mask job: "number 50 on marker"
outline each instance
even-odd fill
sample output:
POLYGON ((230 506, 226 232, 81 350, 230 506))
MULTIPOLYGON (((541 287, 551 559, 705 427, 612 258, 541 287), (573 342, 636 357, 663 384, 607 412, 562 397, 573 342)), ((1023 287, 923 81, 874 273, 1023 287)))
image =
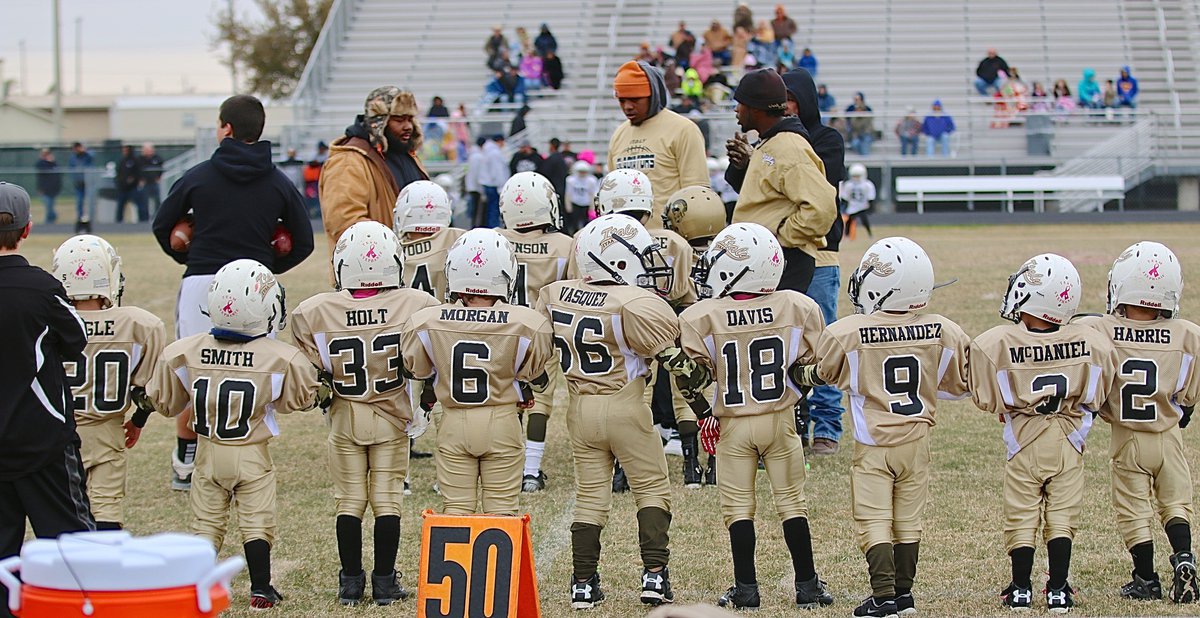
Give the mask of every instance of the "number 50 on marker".
POLYGON ((519 517, 484 515, 451 516, 425 511, 423 519, 417 606, 418 618, 532 618, 541 616, 534 569, 529 518, 527 514, 519 517))

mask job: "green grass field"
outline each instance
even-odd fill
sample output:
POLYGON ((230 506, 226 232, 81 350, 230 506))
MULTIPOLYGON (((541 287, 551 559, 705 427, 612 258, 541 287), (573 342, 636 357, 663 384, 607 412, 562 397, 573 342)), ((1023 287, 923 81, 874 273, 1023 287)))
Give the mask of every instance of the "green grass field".
MULTIPOLYGON (((967 402, 941 402, 933 438, 934 464, 932 497, 927 512, 921 564, 914 592, 923 615, 999 615, 998 592, 1010 579, 1002 545, 1001 486, 1004 456, 1000 424, 967 402)), ((1121 249, 1141 239, 1162 241, 1176 252, 1193 282, 1200 271, 1200 249, 1194 224, 1108 225, 880 228, 881 235, 907 235, 923 245, 932 257, 939 282, 957 276, 959 283, 936 292, 930 309, 956 320, 972 337, 1001 322, 996 312, 1009 274, 1033 254, 1051 250, 1069 257, 1080 270, 1085 288, 1081 311, 1103 311, 1107 269, 1121 249)), ((284 416, 281 435, 271 443, 279 481, 280 527, 274 553, 274 582, 287 599, 277 613, 286 616, 415 615, 413 599, 390 608, 341 608, 336 605, 337 565, 331 485, 325 462, 325 423, 319 412, 284 416)), ((1116 529, 1110 500, 1107 456, 1110 431, 1099 422, 1089 438, 1086 502, 1074 549, 1071 581, 1080 591, 1078 613, 1090 615, 1195 615, 1200 605, 1181 607, 1165 602, 1138 604, 1121 600, 1116 592, 1129 578, 1130 562, 1116 529)), ((806 488, 818 570, 835 595, 835 604, 813 616, 846 616, 869 591, 865 565, 851 532, 848 474, 851 448, 843 448, 836 457, 812 460, 806 488)), ((721 523, 715 489, 688 491, 679 484, 679 458, 668 458, 673 479, 672 580, 678 603, 712 602, 733 580, 726 533, 721 523)), ((573 501, 572 469, 563 415, 552 417, 543 469, 551 476, 548 490, 522 497, 523 509, 531 514, 543 615, 553 617, 571 615, 566 587, 571 568, 568 529, 573 501)), ((174 443, 173 422, 155 416, 130 457, 126 526, 136 534, 188 529, 190 515, 186 495, 168 490, 169 453, 174 443)), ((608 600, 587 616, 641 616, 647 611, 637 600, 640 573, 632 496, 618 496, 604 540, 601 571, 608 600)), ((108 236, 123 256, 127 281, 126 301, 157 313, 173 328, 175 294, 182 269, 162 254, 149 235, 108 236)), ((758 571, 763 600, 762 618, 797 615, 791 600, 792 572, 764 476, 759 482, 758 571)), ((429 459, 413 465, 414 495, 406 500, 399 566, 411 591, 417 575, 421 511, 441 504, 431 489, 434 473, 429 459)), ((319 235, 317 251, 306 263, 282 277, 291 307, 326 286, 323 235, 319 235)), ((35 232, 23 251, 37 264, 48 268, 52 250, 62 239, 35 232)), ((871 241, 862 237, 842 244, 843 277, 853 268, 871 241)), ((244 574, 235 581, 234 615, 247 615, 248 583, 244 574)), ((1200 471, 1200 428, 1185 431, 1192 468, 1200 471)), ((1184 317, 1200 316, 1200 291, 1184 293, 1184 317)), ((1166 539, 1158 533, 1158 572, 1169 581, 1166 539)), ((1044 581, 1045 548, 1038 550, 1034 582, 1044 581)), ((240 537, 232 531, 222 555, 240 551, 240 537)), ((432 433, 417 442, 420 450, 432 450, 432 433)), ((370 534, 366 532, 365 567, 370 568, 370 534)), ((848 415, 843 445, 851 443, 848 415)))

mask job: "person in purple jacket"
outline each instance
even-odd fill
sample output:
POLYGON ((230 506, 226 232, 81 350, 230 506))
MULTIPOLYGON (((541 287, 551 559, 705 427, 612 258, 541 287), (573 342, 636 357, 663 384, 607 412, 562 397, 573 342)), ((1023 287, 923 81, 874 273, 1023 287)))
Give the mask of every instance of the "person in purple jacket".
POLYGON ((935 147, 940 147, 942 157, 948 157, 950 153, 949 138, 956 128, 952 117, 944 113, 940 100, 933 100, 931 113, 924 118, 922 125, 922 132, 927 138, 927 155, 932 158, 935 154, 935 147))

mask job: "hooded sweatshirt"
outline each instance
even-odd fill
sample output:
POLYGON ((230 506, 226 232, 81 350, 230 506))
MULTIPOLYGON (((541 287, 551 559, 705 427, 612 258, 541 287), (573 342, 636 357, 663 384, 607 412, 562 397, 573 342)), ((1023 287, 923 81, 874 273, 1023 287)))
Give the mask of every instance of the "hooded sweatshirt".
POLYGON ((772 230, 784 248, 797 248, 814 257, 826 243, 824 238, 837 218, 836 189, 827 181, 823 164, 806 138, 806 133, 800 118, 786 115, 763 134, 761 140, 752 152, 732 218, 733 222, 754 222, 772 230))
POLYGON ((1116 83, 1116 88, 1118 97, 1118 101, 1122 104, 1131 104, 1136 98, 1139 91, 1138 80, 1133 77, 1129 66, 1123 66, 1122 70, 1127 77, 1119 77, 1116 83))
POLYGON ((636 169, 646 174, 651 182, 654 195, 654 210, 647 227, 656 228, 661 227, 661 215, 669 197, 682 188, 692 186, 709 187, 704 140, 701 132, 695 123, 667 109, 669 94, 662 74, 646 62, 641 61, 637 64, 647 75, 651 89, 649 116, 640 124, 635 126, 628 119, 615 130, 610 140, 607 163, 609 169, 636 169))
POLYGON ((1099 84, 1095 81, 1095 71, 1090 68, 1085 68, 1082 74, 1082 78, 1078 84, 1077 89, 1078 100, 1082 103, 1087 104, 1100 101, 1101 91, 1099 84))
POLYGON ((303 199, 293 183, 272 162, 270 141, 247 143, 227 137, 220 144, 210 159, 190 169, 172 187, 154 218, 153 232, 163 250, 176 261, 187 266, 184 276, 215 274, 222 266, 236 259, 247 258, 257 260, 276 273, 283 273, 303 261, 313 250, 313 233, 303 199), (171 249, 171 230, 190 210, 195 226, 189 250, 181 253, 171 249), (292 236, 293 250, 285 257, 277 257, 271 245, 275 230, 280 220, 292 236))

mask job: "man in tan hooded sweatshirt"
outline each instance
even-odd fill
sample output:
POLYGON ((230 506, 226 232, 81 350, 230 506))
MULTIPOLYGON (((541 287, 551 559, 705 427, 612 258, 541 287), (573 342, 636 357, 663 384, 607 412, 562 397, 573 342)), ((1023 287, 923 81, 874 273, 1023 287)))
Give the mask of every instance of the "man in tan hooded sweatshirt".
POLYGON ((395 201, 401 189, 413 181, 430 179, 417 155, 422 139, 417 119, 418 111, 415 96, 392 85, 374 89, 367 97, 364 110, 346 130, 345 135, 332 142, 328 159, 323 168, 320 183, 320 202, 330 255, 342 233, 354 223, 371 219, 392 228, 392 215, 395 201))

